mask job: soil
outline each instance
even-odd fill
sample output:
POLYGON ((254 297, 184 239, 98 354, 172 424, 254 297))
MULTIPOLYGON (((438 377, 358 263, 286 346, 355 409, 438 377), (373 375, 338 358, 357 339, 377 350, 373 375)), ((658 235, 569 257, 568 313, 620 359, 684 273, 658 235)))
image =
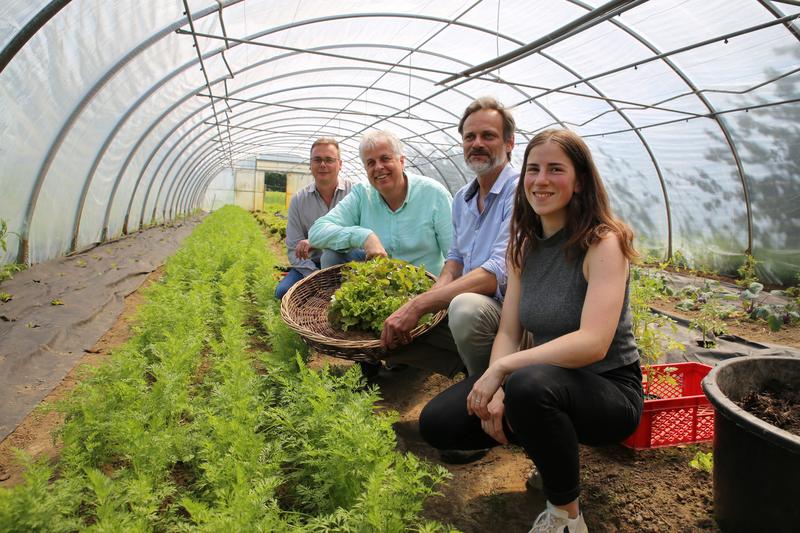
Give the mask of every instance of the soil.
MULTIPOLYGON (((454 382, 449 379, 417 369, 409 368, 401 371, 382 370, 373 382, 382 395, 381 408, 396 411, 399 419, 395 426, 399 450, 411 452, 433 463, 442 464, 452 473, 452 479, 440 489, 441 495, 428 499, 423 512, 425 518, 449 524, 465 533, 526 531, 546 503, 540 491, 526 488, 526 481, 533 467, 521 449, 513 446, 498 446, 477 462, 464 465, 444 465, 439 459, 438 454, 421 439, 416 425, 420 411, 432 397, 454 382)), ((599 448, 581 447, 580 454, 582 488, 581 502, 586 522, 592 531, 672 532, 676 531, 717 530, 713 517, 713 499, 711 474, 690 468, 689 463, 698 451, 711 452, 710 443, 637 451, 618 446, 599 448)), ((130 320, 142 299, 140 291, 126 298, 124 313, 117 322, 43 403, 43 407, 30 415, 0 446, 0 486, 13 486, 22 480, 22 468, 14 461, 12 448, 20 448, 37 457, 56 458, 59 452, 51 433, 62 424, 59 416, 45 408, 64 396, 80 379, 80 366, 102 364, 111 350, 126 341, 131 335, 130 320)), ((731 332, 746 338, 800 347, 800 334, 797 328, 781 330, 779 340, 769 332, 731 325, 731 332), (767 338, 753 334, 760 332, 767 338)), ((316 355, 311 358, 311 365, 351 365, 350 361, 316 355)), ((283 246, 272 243, 277 258, 285 254, 283 246)), ((151 275, 146 285, 162 275, 160 269, 151 275)))
MULTIPOLYGON (((777 331, 772 331, 764 320, 755 321, 745 317, 734 317, 724 319, 729 334, 733 334, 753 342, 788 346, 800 349, 800 323, 786 325, 777 331)), ((686 311, 678 309, 674 305, 681 300, 674 298, 667 300, 657 300, 651 303, 651 307, 669 314, 683 318, 690 321, 699 315, 699 311, 686 311)))
MULTIPOLYGON (((455 382, 442 376, 411 368, 396 372, 383 368, 372 383, 380 389, 383 408, 396 411, 400 419, 395 425, 399 450, 409 452, 448 469, 453 477, 441 490, 441 495, 427 500, 424 511, 425 518, 449 524, 466 533, 505 533, 511 531, 527 531, 536 517, 545 508, 545 499, 540 491, 526 488, 526 481, 534 467, 520 447, 498 446, 477 462, 464 465, 450 465, 441 462, 437 452, 422 440, 417 424, 420 411, 431 398, 455 382)), ((580 447, 582 493, 581 502, 586 522, 591 531, 629 532, 717 531, 712 517, 713 501, 711 474, 690 468, 689 463, 698 451, 711 452, 710 443, 637 451, 619 445, 600 448, 580 447)), ((348 361, 317 355, 312 358, 311 366, 352 364, 348 361)))
POLYGON ((774 426, 800 436, 800 389, 783 389, 776 387, 768 387, 761 391, 753 391, 736 403, 748 412, 774 426))

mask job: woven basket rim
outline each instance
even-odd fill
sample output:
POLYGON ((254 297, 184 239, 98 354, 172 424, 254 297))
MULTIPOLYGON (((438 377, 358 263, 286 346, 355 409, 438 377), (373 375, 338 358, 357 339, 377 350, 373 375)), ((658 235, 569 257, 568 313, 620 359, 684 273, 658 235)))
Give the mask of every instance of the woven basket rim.
MULTIPOLYGON (((317 283, 320 277, 328 278, 333 275, 337 275, 347 263, 318 270, 310 274, 293 285, 281 299, 280 312, 282 318, 288 327, 300 335, 303 340, 313 348, 326 354, 351 359, 375 359, 385 356, 387 352, 382 349, 380 339, 343 339, 330 337, 311 330, 299 323, 293 316, 304 302, 296 302, 296 295, 310 284, 317 283)), ((427 324, 419 325, 410 331, 410 336, 412 340, 425 333, 440 323, 448 313, 446 308, 433 314, 432 320, 427 324)), ((435 281, 436 277, 426 270, 426 275, 435 281)), ((327 321, 327 306, 324 317, 327 321)))

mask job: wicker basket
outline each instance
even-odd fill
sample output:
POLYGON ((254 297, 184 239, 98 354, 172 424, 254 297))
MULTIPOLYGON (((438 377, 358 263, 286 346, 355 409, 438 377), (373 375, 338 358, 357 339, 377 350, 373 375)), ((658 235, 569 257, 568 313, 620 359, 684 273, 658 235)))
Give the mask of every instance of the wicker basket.
MULTIPOLYGON (((359 361, 376 361, 387 355, 380 347, 380 338, 373 333, 355 330, 343 331, 330 323, 328 316, 331 297, 341 284, 341 272, 343 265, 336 265, 331 267, 314 272, 291 287, 281 300, 281 316, 289 328, 297 332, 312 349, 327 355, 359 361)), ((423 334, 435 326, 446 316, 447 310, 443 309, 434 314, 429 324, 421 325, 413 329, 410 334, 413 339, 423 334)), ((432 280, 436 279, 432 274, 425 272, 432 280)))

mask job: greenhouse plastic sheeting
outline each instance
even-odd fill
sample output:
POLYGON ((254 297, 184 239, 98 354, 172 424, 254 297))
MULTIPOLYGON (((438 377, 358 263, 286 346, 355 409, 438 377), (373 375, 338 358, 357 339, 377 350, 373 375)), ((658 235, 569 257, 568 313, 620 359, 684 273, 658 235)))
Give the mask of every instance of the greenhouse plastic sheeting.
POLYGON ((757 258, 760 279, 793 283, 800 266, 798 203, 800 196, 800 2, 765 0, 623 0, 605 2, 572 0, 303 1, 229 0, 48 1, 6 0, 0 6, 2 57, 0 77, 1 186, 0 215, 12 232, 2 262, 40 262, 235 197, 228 185, 234 168, 256 159, 307 160, 309 147, 319 135, 341 140, 344 176, 365 179, 357 148, 362 133, 375 128, 392 130, 404 141, 408 167, 440 181, 453 193, 471 178, 463 162, 457 124, 466 105, 477 96, 494 95, 512 109, 518 125, 513 160, 519 166, 526 142, 540 129, 565 126, 583 135, 594 152, 618 214, 635 228, 640 251, 661 259, 678 252, 695 266, 733 273, 748 252, 757 258))

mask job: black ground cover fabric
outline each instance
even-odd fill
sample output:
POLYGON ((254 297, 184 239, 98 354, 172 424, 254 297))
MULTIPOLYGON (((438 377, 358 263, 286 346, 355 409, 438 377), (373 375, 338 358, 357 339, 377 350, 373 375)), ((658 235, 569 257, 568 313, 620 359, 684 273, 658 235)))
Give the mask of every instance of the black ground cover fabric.
POLYGON ((0 441, 6 438, 17 426, 67 374, 81 358, 117 320, 123 308, 124 298, 139 288, 149 274, 159 267, 174 252, 203 217, 194 217, 169 227, 154 227, 113 242, 104 244, 82 253, 35 265, 0 284, 0 291, 13 295, 13 300, 0 304, 0 441))

